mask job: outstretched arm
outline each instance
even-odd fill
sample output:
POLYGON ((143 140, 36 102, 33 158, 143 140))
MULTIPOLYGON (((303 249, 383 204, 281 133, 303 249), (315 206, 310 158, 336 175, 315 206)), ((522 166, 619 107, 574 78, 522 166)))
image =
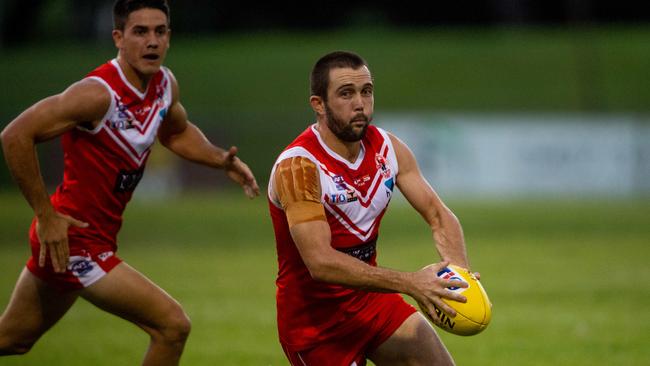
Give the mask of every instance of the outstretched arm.
POLYGON ((305 158, 297 157, 281 161, 277 167, 273 179, 273 195, 281 204, 287 216, 292 237, 303 260, 313 279, 368 291, 385 292, 398 292, 407 294, 429 308, 432 303, 450 313, 456 313, 441 300, 442 296, 463 302, 464 296, 445 290, 451 286, 464 286, 463 282, 442 280, 436 276, 437 272, 448 263, 443 262, 428 266, 416 272, 405 272, 384 268, 371 266, 356 258, 338 251, 331 246, 331 233, 320 198, 320 186, 317 168, 314 163, 305 158))
POLYGON ((259 188, 253 174, 247 165, 236 156, 238 150, 234 146, 226 150, 212 144, 205 136, 200 129, 189 121, 186 112, 179 100, 178 86, 172 75, 172 85, 173 99, 167 115, 159 130, 158 135, 159 140, 163 145, 176 154, 188 160, 204 165, 224 170, 231 179, 241 185, 249 199, 259 195, 259 188))
POLYGON ((110 105, 110 96, 105 88, 96 81, 86 79, 72 85, 62 93, 44 99, 23 112, 3 130, 1 136, 4 155, 9 169, 24 196, 34 211, 37 221, 37 232, 41 245, 39 265, 45 266, 46 251, 49 249, 54 270, 58 272, 64 272, 68 261, 67 231, 70 224, 84 228, 87 224, 65 215, 56 212, 51 204, 39 167, 35 144, 58 136, 82 122, 98 123, 110 105))
POLYGON ((438 253, 444 261, 469 269, 469 267, 462 228, 458 219, 453 213, 442 201, 422 175, 412 152, 404 143, 393 135, 390 136, 397 157, 399 168, 396 184, 409 202, 421 215, 431 228, 438 253))

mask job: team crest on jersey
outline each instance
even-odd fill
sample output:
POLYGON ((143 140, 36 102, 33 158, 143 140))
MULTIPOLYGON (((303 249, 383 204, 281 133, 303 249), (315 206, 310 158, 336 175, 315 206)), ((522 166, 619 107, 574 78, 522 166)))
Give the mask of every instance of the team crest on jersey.
POLYGON ((161 84, 156 85, 156 98, 161 101, 164 99, 165 89, 167 85, 166 81, 164 84, 165 85, 159 85, 161 84))
POLYGON ((391 170, 385 157, 378 153, 375 156, 375 160, 377 169, 380 170, 381 175, 386 179, 388 179, 389 178, 391 174, 391 170))
MULTIPOLYGON (((163 80, 165 81, 161 84, 156 85, 156 99, 154 103, 161 109, 161 112, 164 108, 165 106, 165 92, 168 84, 167 80, 163 80)), ((164 112, 160 113, 163 118, 166 111, 164 112)))

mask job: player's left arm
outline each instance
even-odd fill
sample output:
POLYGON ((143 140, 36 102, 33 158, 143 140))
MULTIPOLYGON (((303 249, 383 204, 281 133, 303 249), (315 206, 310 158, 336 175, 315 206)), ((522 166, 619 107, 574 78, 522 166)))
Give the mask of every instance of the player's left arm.
POLYGON ((422 175, 414 155, 405 143, 393 135, 389 133, 395 152, 399 167, 396 183, 400 190, 409 202, 420 214, 428 224, 432 231, 437 250, 442 259, 456 265, 469 269, 463 232, 460 222, 454 214, 442 201, 438 195, 422 175))
POLYGON ((243 161, 236 156, 238 149, 234 146, 226 150, 212 144, 206 137, 199 128, 189 121, 186 111, 180 102, 178 83, 170 71, 169 73, 172 84, 172 101, 165 119, 158 130, 158 139, 164 146, 178 155, 188 160, 204 165, 219 169, 224 169, 229 177, 242 186, 246 195, 251 199, 259 194, 259 187, 251 170, 243 161))

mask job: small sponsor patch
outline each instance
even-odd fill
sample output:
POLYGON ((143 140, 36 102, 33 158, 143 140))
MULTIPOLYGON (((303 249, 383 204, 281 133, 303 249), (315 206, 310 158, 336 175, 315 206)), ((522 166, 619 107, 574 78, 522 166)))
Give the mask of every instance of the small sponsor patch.
POLYGON ((394 181, 392 177, 384 182, 385 186, 392 192, 394 188, 394 181))
POLYGON ((344 204, 357 201, 359 199, 356 195, 356 191, 352 190, 349 190, 344 193, 333 194, 329 194, 325 195, 325 198, 328 203, 339 205, 337 204, 344 204))
POLYGON ((114 193, 124 193, 133 192, 137 186, 143 175, 144 167, 133 171, 120 170, 116 178, 114 189, 114 193))
POLYGON ((367 174, 363 176, 364 177, 354 179, 354 181, 353 182, 355 186, 360 187, 364 186, 367 182, 371 180, 370 176, 367 174))
POLYGON ((83 277, 94 269, 94 263, 90 257, 72 256, 69 261, 68 268, 76 277, 83 277))
POLYGON ((97 257, 102 261, 106 261, 106 260, 114 255, 114 252, 110 251, 106 252, 104 252, 99 254, 97 257))

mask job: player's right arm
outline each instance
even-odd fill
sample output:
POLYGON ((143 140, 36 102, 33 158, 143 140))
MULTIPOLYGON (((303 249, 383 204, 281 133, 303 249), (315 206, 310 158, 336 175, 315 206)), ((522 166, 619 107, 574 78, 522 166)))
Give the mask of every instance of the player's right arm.
POLYGON ((24 196, 33 210, 37 219, 37 232, 41 245, 39 265, 44 267, 46 251, 49 249, 54 270, 58 272, 65 271, 69 254, 67 240, 67 232, 70 225, 85 227, 87 224, 55 211, 50 201, 39 167, 35 144, 54 138, 82 123, 96 125, 105 114, 110 104, 110 95, 104 86, 93 80, 85 79, 72 85, 62 93, 43 99, 26 110, 5 127, 0 135, 3 151, 9 170, 24 196))
POLYGON ((296 157, 283 160, 277 165, 273 178, 273 195, 283 208, 287 217, 291 234, 299 252, 313 279, 320 281, 368 291, 405 293, 419 302, 427 305, 432 303, 450 313, 455 315, 454 310, 442 301, 442 297, 464 302, 464 296, 448 291, 446 287, 457 286, 465 286, 462 282, 442 280, 436 276, 437 272, 449 263, 443 262, 428 266, 417 272, 403 272, 385 268, 371 266, 356 258, 338 251, 331 246, 331 233, 320 198, 321 190, 318 169, 312 161, 303 157, 296 157))

